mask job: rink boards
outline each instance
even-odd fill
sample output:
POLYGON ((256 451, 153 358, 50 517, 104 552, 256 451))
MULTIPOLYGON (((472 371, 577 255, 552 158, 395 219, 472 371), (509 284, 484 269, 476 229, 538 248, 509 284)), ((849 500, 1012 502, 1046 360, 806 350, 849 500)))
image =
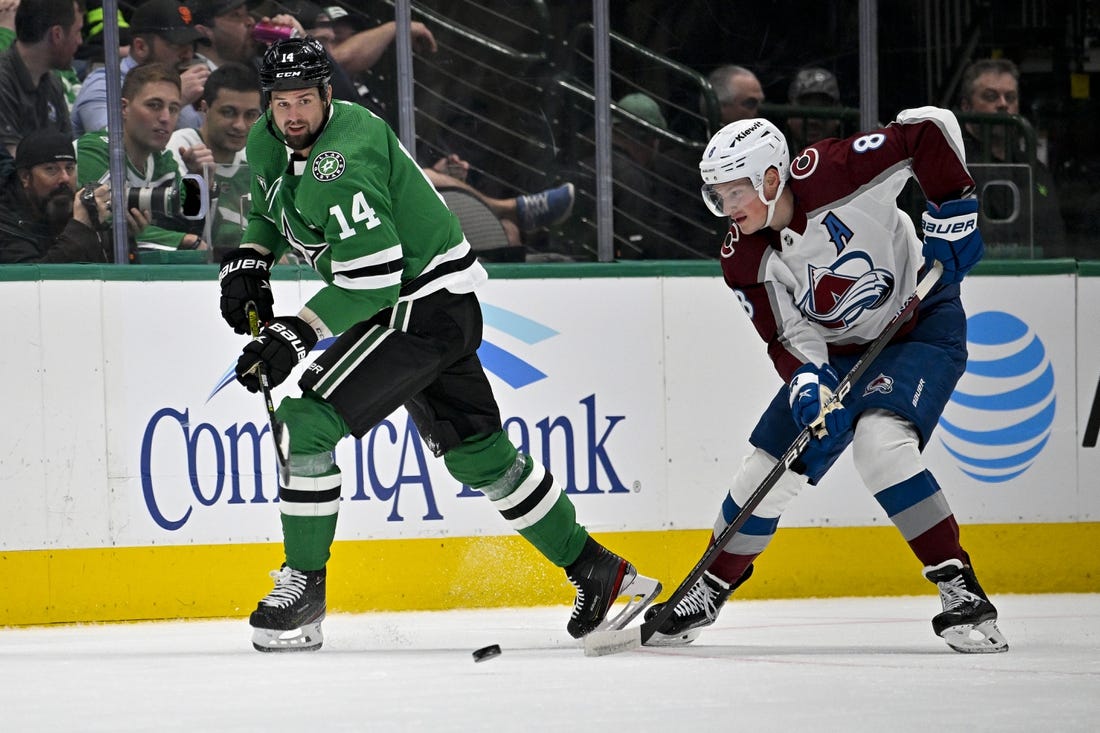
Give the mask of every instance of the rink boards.
MULTIPOLYGON (((0 371, 9 390, 0 451, 0 624, 243 615, 271 585, 264 572, 282 561, 273 453, 262 401, 226 378, 244 341, 221 322, 214 267, 95 267, 0 267, 0 295, 9 347, 0 357, 0 371)), ((581 520, 592 532, 672 587, 697 558, 755 420, 780 385, 757 335, 713 264, 500 266, 481 293, 486 323, 482 355, 512 439, 549 467, 574 498, 581 520)), ((963 539, 990 591, 1100 591, 1097 429, 1100 373, 1100 266, 1057 262, 986 266, 963 286, 971 337, 971 363, 925 454, 963 526, 963 539)), ((358 441, 346 439, 336 452, 343 474, 343 499, 330 579, 330 604, 343 610, 439 608, 567 603, 572 587, 517 537, 479 494, 457 484, 423 446, 403 410, 358 441)), ((844 457, 823 482, 795 499, 745 595, 753 598, 929 592, 916 563, 844 457)), ((275 268, 276 313, 292 313, 321 286, 311 273, 275 268)), ((294 376, 275 395, 292 393, 294 376)))

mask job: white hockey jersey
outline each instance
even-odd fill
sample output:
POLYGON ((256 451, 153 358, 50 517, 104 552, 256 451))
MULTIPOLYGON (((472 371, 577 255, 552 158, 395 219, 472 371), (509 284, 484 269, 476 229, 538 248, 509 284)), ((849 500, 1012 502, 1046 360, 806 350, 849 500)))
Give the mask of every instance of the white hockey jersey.
POLYGON ((779 375, 788 382, 795 370, 805 363, 825 363, 831 350, 857 351, 879 334, 914 289, 923 260, 921 242, 908 215, 898 209, 896 200, 910 175, 916 178, 928 200, 939 203, 971 194, 974 184, 966 168, 961 131, 953 114, 945 109, 926 107, 904 111, 888 126, 842 139, 826 139, 805 149, 791 161, 789 187, 796 198, 793 219, 783 230, 766 229, 744 236, 734 224, 722 245, 721 260, 725 281, 737 294, 767 348, 779 375))

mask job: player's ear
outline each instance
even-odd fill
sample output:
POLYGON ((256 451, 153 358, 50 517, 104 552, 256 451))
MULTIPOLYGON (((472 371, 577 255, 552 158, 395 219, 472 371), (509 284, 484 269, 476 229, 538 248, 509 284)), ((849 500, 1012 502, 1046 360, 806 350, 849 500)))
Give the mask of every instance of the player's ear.
POLYGON ((764 173, 764 192, 765 196, 768 200, 772 200, 777 193, 779 185, 779 175, 776 167, 771 167, 764 173))

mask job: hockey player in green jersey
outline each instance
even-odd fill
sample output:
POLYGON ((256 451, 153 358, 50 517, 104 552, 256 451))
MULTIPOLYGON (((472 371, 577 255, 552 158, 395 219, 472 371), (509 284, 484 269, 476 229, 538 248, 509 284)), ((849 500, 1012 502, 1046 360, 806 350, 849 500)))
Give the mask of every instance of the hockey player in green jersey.
POLYGON ((259 370, 263 369, 273 387, 283 381, 321 338, 337 337, 300 378, 301 396, 284 398, 276 412, 278 439, 287 457, 279 494, 286 562, 273 575, 276 585, 250 616, 254 647, 261 651, 310 650, 322 645, 326 571, 340 503, 341 473, 332 453, 338 441, 349 434, 360 437, 403 404, 426 442, 456 480, 481 490, 506 520, 551 562, 563 568, 578 592, 567 631, 578 638, 597 628, 621 628, 660 591, 660 585, 596 542, 576 520, 574 505, 545 468, 517 450, 503 431, 498 407, 476 352, 481 340, 482 316, 474 289, 486 278, 456 220, 387 124, 360 106, 331 100, 331 63, 319 42, 309 36, 276 42, 264 54, 260 75, 268 110, 251 129, 246 151, 253 172, 252 205, 241 247, 225 256, 220 277, 222 315, 238 334, 249 332, 248 311, 253 304, 266 328, 245 347, 236 367, 237 378, 252 392, 260 390, 259 370), (327 284, 294 315, 274 317, 268 268, 289 250, 312 266, 327 284), (604 620, 615 600, 625 595, 629 604, 612 619, 604 620))

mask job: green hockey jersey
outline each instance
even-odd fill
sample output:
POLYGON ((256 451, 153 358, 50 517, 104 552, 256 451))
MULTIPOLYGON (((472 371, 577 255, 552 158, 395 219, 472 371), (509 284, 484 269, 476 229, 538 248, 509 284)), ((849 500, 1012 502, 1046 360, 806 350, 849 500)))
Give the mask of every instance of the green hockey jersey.
POLYGON ((319 273, 327 285, 309 301, 299 314, 323 336, 338 334, 401 300, 418 298, 445 288, 455 293, 469 292, 487 278, 454 216, 387 123, 360 106, 334 100, 329 119, 305 160, 292 160, 291 151, 275 135, 270 110, 256 122, 250 133, 246 153, 253 175, 248 225, 242 239, 243 245, 256 244, 273 253, 277 260, 290 249, 319 273))

